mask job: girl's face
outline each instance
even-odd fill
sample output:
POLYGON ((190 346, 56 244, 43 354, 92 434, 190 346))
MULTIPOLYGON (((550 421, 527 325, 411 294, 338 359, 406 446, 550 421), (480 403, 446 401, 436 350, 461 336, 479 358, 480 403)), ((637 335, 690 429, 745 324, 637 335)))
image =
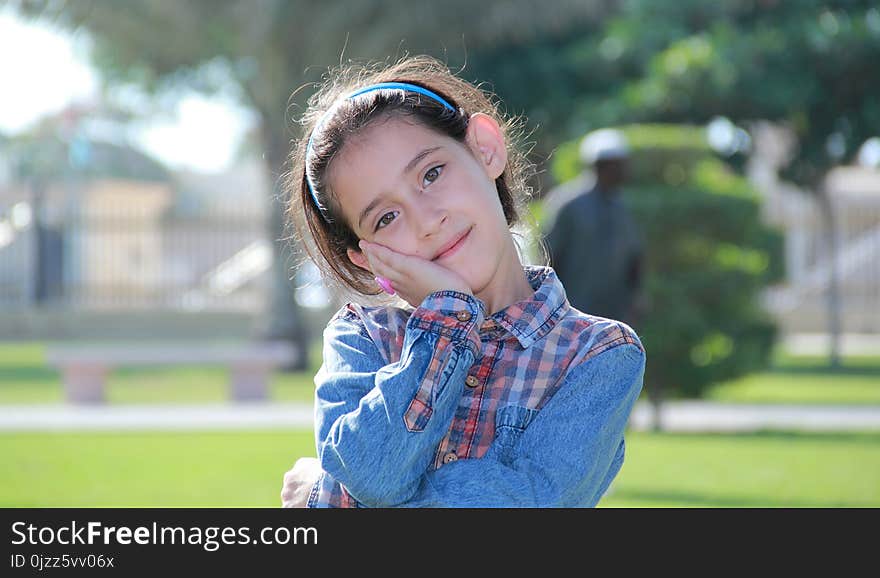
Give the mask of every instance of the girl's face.
MULTIPOLYGON (((462 276, 478 294, 493 280, 501 263, 510 259, 515 250, 494 181, 504 170, 507 160, 504 138, 497 123, 488 115, 476 114, 469 120, 466 145, 406 118, 392 117, 375 121, 346 143, 329 168, 328 181, 345 218, 359 237, 385 246, 395 251, 437 262, 462 276), (447 255, 443 250, 463 236, 453 253, 447 255)), ((349 249, 348 256, 355 264, 368 269, 366 260, 362 253, 349 249)))

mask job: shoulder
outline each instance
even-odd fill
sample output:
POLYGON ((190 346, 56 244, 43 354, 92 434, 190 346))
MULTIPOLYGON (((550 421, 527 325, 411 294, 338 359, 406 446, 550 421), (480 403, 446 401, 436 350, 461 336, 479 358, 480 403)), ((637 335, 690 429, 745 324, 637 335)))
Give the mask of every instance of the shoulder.
POLYGON ((544 199, 545 210, 548 215, 559 216, 564 215, 566 210, 577 204, 584 202, 587 194, 592 188, 593 184, 589 176, 582 174, 577 177, 558 186, 548 192, 544 199))
POLYGON ((558 323, 558 330, 562 336, 569 336, 571 348, 576 351, 571 369, 586 364, 597 358, 621 357, 631 359, 643 365, 646 353, 643 343, 634 329, 621 321, 588 314, 570 306, 564 317, 558 323))
POLYGON ((392 306, 367 306, 349 302, 344 305, 332 316, 324 330, 325 344, 340 339, 345 335, 357 332, 358 336, 372 341, 382 354, 383 358, 389 363, 398 360, 403 343, 407 322, 412 313, 411 309, 392 306))
POLYGON ((617 399, 635 400, 642 390, 646 363, 646 354, 644 346, 635 331, 628 325, 620 321, 589 315, 574 309, 572 315, 567 315, 563 322, 569 324, 570 331, 579 331, 576 346, 578 350, 564 374, 560 386, 567 396, 584 396, 588 399, 593 399, 597 396, 604 400, 617 399))

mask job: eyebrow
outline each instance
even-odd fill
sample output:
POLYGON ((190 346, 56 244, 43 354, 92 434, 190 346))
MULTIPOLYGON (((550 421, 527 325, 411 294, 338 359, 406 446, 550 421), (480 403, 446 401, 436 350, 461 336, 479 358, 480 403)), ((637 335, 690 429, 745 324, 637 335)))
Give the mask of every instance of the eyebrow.
MULTIPOLYGON (((423 150, 413 157, 406 166, 403 171, 403 175, 412 171, 425 157, 442 148, 442 146, 435 146, 423 150)), ((385 196, 386 195, 380 194, 368 204, 360 214, 358 222, 358 227, 361 228, 363 220, 384 200, 385 196)))

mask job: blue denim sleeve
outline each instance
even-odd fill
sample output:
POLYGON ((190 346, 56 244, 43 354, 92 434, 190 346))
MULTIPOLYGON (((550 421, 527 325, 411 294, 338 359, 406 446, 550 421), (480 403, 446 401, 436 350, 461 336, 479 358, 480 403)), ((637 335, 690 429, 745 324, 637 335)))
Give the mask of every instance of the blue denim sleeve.
POLYGON ((479 354, 480 342, 477 330, 484 317, 484 305, 473 296, 453 291, 442 291, 429 294, 407 321, 400 359, 388 365, 360 323, 338 315, 324 331, 323 364, 315 377, 316 389, 315 427, 317 451, 323 470, 343 485, 350 495, 363 505, 378 507, 399 503, 411 498, 418 489, 419 481, 432 459, 435 448, 449 427, 469 368, 479 354))
POLYGON ((424 475, 417 495, 402 507, 579 507, 596 505, 622 466, 624 446, 624 432, 632 409, 642 389, 646 355, 638 345, 626 344, 605 351, 572 370, 563 385, 526 428, 517 442, 513 459, 506 463, 490 458, 491 451, 481 459, 459 460, 424 475))

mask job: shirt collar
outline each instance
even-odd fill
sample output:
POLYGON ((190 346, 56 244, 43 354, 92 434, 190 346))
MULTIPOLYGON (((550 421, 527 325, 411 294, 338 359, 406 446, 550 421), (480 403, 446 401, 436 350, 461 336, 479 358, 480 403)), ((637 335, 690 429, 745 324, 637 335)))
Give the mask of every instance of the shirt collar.
POLYGON ((528 281, 535 292, 527 299, 512 304, 488 317, 487 321, 492 320, 518 339, 523 348, 527 348, 547 334, 566 313, 570 307, 564 289, 555 272, 551 267, 527 265, 523 267, 528 281))

